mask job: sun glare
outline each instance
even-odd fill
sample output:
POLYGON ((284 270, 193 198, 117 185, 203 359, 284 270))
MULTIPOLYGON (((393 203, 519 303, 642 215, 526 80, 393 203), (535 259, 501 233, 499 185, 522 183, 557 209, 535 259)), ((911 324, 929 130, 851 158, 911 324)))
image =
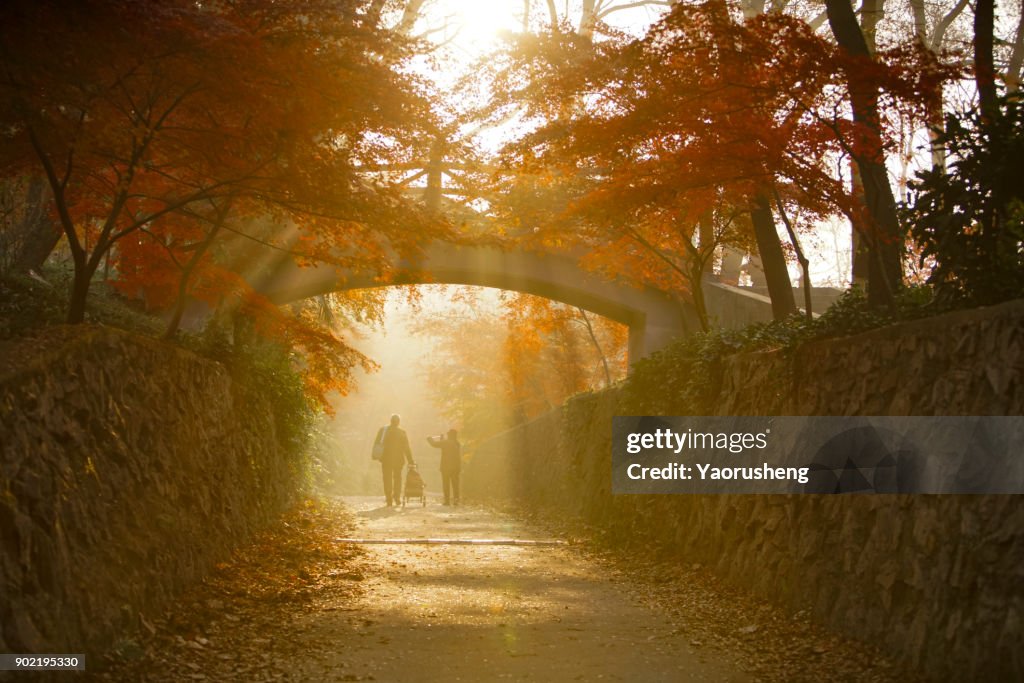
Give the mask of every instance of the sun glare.
POLYGON ((477 56, 495 47, 499 41, 501 32, 519 30, 521 26, 521 17, 517 16, 516 11, 522 5, 508 0, 440 0, 432 10, 435 22, 444 22, 447 26, 443 32, 445 37, 437 42, 450 40, 452 46, 469 55, 477 56))
POLYGON ((468 32, 472 36, 476 35, 483 39, 493 39, 497 37, 498 32, 512 28, 515 21, 511 14, 509 3, 495 2, 486 3, 475 0, 448 0, 448 4, 452 6, 457 12, 457 20, 462 26, 464 32, 468 32))

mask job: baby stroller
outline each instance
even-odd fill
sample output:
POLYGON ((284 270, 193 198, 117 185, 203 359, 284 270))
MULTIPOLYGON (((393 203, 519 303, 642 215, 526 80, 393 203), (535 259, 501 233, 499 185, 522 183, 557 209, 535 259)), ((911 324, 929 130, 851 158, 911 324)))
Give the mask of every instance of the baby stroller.
POLYGON ((425 484, 415 464, 410 464, 407 472, 404 492, 403 507, 405 507, 410 499, 420 498, 422 506, 426 506, 425 484))

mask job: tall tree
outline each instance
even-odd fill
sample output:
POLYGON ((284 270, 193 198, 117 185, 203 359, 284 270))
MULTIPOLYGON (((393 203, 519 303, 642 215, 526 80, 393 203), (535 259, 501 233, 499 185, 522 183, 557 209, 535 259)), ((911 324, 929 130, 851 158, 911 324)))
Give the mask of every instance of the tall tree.
MULTIPOLYGON (((968 0, 958 0, 948 11, 941 14, 936 21, 930 22, 924 0, 910 0, 913 17, 915 36, 923 48, 936 55, 940 54, 944 49, 947 35, 952 24, 968 6, 968 0)), ((944 129, 943 100, 941 85, 936 95, 930 102, 927 121, 933 168, 941 169, 945 168, 946 160, 945 150, 937 141, 944 129)))
POLYGON ((0 271, 27 272, 39 269, 58 243, 62 233, 50 212, 50 199, 47 181, 39 174, 25 177, 15 177, 6 179, 0 188, 0 204, 4 221, 0 225, 0 271))
POLYGON ((639 41, 584 43, 572 35, 522 39, 508 69, 495 81, 494 115, 523 104, 538 128, 507 148, 507 160, 520 174, 511 178, 505 195, 510 219, 529 229, 524 233, 606 254, 606 269, 639 274, 644 281, 696 290, 683 276, 672 284, 672 270, 680 276, 707 245, 696 228, 708 212, 733 230, 722 238, 777 247, 774 270, 784 274, 772 293, 780 316, 795 309, 769 201, 778 187, 820 217, 837 212, 861 220, 865 209, 831 171, 833 159, 852 150, 862 162, 874 162, 884 173, 881 120, 849 120, 842 113, 856 86, 858 96, 884 86, 889 102, 907 102, 908 111, 919 111, 920 93, 935 70, 921 69, 916 52, 885 52, 853 80, 847 76, 861 62, 814 34, 806 24, 777 14, 761 15, 741 22, 726 2, 713 2, 679 6, 639 41), (552 200, 543 204, 522 200, 524 189, 552 200), (754 221, 735 221, 737 207, 752 211, 754 221), (565 102, 586 104, 566 109, 565 102))
POLYGON ((334 264, 340 269, 376 270, 385 281, 396 258, 412 258, 430 238, 448 233, 443 222, 428 217, 407 199, 403 190, 376 169, 384 162, 402 163, 423 156, 434 122, 423 89, 401 64, 409 54, 407 39, 366 24, 348 0, 316 0, 284 4, 268 0, 237 0, 221 3, 90 0, 71 4, 50 0, 16 0, 0 5, 0 116, 5 144, 0 149, 0 176, 15 177, 35 173, 45 177, 75 268, 67 321, 84 321, 88 291, 101 262, 114 261, 117 286, 159 308, 173 307, 168 333, 174 332, 187 297, 194 296, 246 323, 236 330, 251 329, 304 353, 306 390, 313 402, 327 408, 326 392, 347 388, 352 368, 370 362, 321 324, 314 308, 282 309, 256 294, 247 278, 253 273, 244 253, 334 264))
POLYGON ((975 80, 978 91, 981 111, 985 118, 994 119, 998 114, 998 98, 993 50, 994 46, 994 21, 995 15, 994 0, 976 0, 974 19, 974 37, 973 41, 974 53, 975 80))
MULTIPOLYGON (((557 0, 544 0, 541 9, 546 11, 547 21, 547 29, 556 31, 568 26, 578 35, 588 40, 593 39, 596 33, 609 17, 623 12, 627 12, 643 8, 652 9, 668 8, 678 3, 680 0, 583 0, 571 7, 569 3, 565 3, 560 12, 557 0)), ((524 17, 529 15, 529 9, 538 0, 524 0, 524 17)))
POLYGON ((402 215, 400 193, 359 174, 360 166, 408 148, 402 137, 422 127, 428 109, 415 93, 410 80, 391 67, 398 45, 377 31, 362 29, 349 3, 316 1, 288 7, 260 0, 203 5, 185 2, 122 3, 111 0, 92 0, 71 6, 57 2, 11 2, 1 9, 0 51, 4 57, 2 118, 9 136, 0 170, 8 175, 36 167, 45 175, 76 269, 67 320, 82 322, 90 283, 101 262, 115 246, 162 225, 165 230, 198 205, 240 196, 273 209, 305 230, 304 250, 308 258, 385 260, 386 248, 414 249, 417 239, 392 220, 402 215))
POLYGON ((846 72, 854 121, 864 133, 864 139, 849 151, 857 164, 863 186, 867 214, 871 221, 863 232, 868 248, 869 269, 868 280, 868 303, 875 307, 891 306, 894 294, 902 284, 902 250, 903 236, 897 212, 895 198, 889 181, 884 159, 877 84, 869 80, 865 82, 856 71, 858 63, 871 63, 873 57, 849 0, 826 0, 829 25, 841 49, 856 59, 846 66, 846 72))
POLYGON ((782 319, 796 312, 797 309, 784 253, 782 249, 772 211, 771 201, 763 194, 759 194, 753 200, 750 211, 751 221, 771 301, 775 319, 782 319))
POLYGON ((1013 93, 1019 91, 1024 70, 1024 2, 1018 2, 1018 16, 1016 29, 1013 38, 1010 42, 1011 50, 1004 75, 1007 91, 1013 93))

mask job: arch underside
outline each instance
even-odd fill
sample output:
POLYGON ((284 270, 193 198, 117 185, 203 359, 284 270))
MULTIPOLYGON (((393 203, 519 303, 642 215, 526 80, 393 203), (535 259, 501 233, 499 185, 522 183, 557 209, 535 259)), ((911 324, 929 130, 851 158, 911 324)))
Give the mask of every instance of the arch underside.
POLYGON ((580 288, 569 288, 536 278, 530 278, 499 273, 485 273, 448 270, 402 274, 385 283, 369 276, 319 277, 308 280, 299 287, 265 292, 276 303, 286 303, 300 299, 332 292, 402 285, 460 285, 488 287, 531 294, 581 308, 628 326, 643 325, 645 313, 619 302, 606 299, 580 288))
POLYGON ((605 280, 580 268, 575 260, 564 256, 538 254, 530 252, 506 252, 493 247, 469 247, 437 243, 427 249, 424 258, 415 264, 400 264, 398 277, 383 283, 375 275, 359 273, 339 273, 335 268, 326 266, 299 268, 288 262, 262 277, 256 288, 276 303, 281 304, 330 292, 395 285, 439 284, 482 286, 527 293, 581 308, 628 326, 630 333, 630 361, 646 356, 687 332, 695 331, 694 315, 689 306, 658 290, 632 287, 619 282, 605 280))

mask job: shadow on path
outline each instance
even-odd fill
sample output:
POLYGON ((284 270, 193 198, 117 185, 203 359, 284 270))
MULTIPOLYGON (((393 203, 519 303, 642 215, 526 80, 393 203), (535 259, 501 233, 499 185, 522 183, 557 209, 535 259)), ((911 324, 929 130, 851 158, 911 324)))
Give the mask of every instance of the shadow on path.
POLYGON ((357 511, 356 516, 362 519, 375 520, 390 517, 401 514, 401 508, 387 507, 386 505, 375 508, 357 511))
MULTIPOLYGON (((570 547, 542 545, 469 545, 461 543, 360 545, 364 549, 363 592, 354 611, 329 611, 311 614, 305 628, 329 632, 337 648, 308 671, 310 680, 328 671, 343 672, 346 680, 411 681, 483 681, 498 680, 749 681, 726 656, 695 649, 657 613, 630 600, 628 592, 570 547)), ((379 508, 379 497, 342 499, 359 520, 352 536, 364 539, 447 539, 451 541, 490 539, 546 540, 514 520, 477 507, 443 507, 432 501, 425 507, 379 508)))

